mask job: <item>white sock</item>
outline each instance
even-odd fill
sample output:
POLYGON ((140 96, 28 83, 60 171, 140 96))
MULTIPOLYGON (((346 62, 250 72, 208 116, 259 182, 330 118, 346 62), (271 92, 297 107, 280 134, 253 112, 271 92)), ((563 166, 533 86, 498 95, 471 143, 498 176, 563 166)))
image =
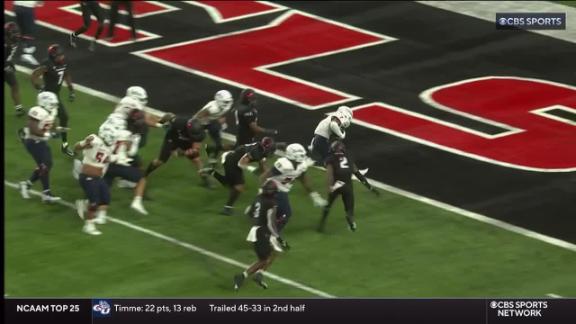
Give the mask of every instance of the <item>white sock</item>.
POLYGON ((140 205, 142 201, 142 197, 140 196, 135 196, 133 200, 133 203, 140 203, 140 205))
POLYGON ((96 213, 96 217, 106 217, 106 210, 97 210, 96 213))

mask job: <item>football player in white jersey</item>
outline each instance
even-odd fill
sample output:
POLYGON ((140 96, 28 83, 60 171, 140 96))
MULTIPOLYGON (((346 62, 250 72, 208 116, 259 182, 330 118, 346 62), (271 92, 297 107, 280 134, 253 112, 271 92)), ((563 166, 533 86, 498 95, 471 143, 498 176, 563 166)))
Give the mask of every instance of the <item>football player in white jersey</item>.
MULTIPOLYGON (((133 157, 137 155, 140 138, 140 134, 134 134, 128 130, 124 129, 120 126, 116 126, 117 138, 113 145, 113 149, 111 161, 104 178, 110 188, 114 179, 118 177, 131 183, 135 183, 134 192, 134 197, 130 207, 140 213, 146 215, 148 214, 142 203, 142 199, 146 185, 146 180, 143 176, 143 172, 138 168, 132 164, 133 157)), ((113 126, 109 124, 103 127, 113 126)))
POLYGON ((288 197, 288 193, 291 189, 294 181, 299 178, 303 186, 310 196, 313 202, 316 207, 323 207, 327 204, 326 200, 322 198, 320 194, 312 189, 306 174, 307 169, 314 164, 314 161, 308 157, 305 148, 296 142, 287 146, 285 157, 281 157, 275 162, 273 167, 262 175, 261 180, 266 180, 270 179, 274 181, 278 188, 278 193, 276 196, 278 207, 278 226, 280 231, 286 225, 292 213, 290 203, 288 197))
POLYGON ((27 150, 33 158, 37 166, 28 180, 19 182, 20 192, 24 199, 30 199, 29 190, 33 183, 40 179, 43 188, 42 197, 42 202, 54 202, 60 200, 60 197, 56 197, 51 194, 50 185, 49 174, 52 167, 52 158, 50 148, 46 142, 53 136, 51 132, 54 122, 54 117, 52 111, 39 106, 35 106, 30 109, 28 113, 28 117, 27 126, 19 131, 23 143, 27 150))
POLYGON ((85 220, 85 224, 83 228, 84 232, 91 235, 99 235, 102 233, 95 227, 95 223, 102 224, 106 222, 106 212, 107 208, 110 203, 110 195, 108 186, 104 180, 103 177, 111 161, 113 146, 117 137, 117 132, 113 127, 104 126, 99 129, 98 135, 94 134, 89 135, 83 140, 77 143, 74 147, 75 152, 83 151, 82 169, 79 178, 79 182, 88 200, 88 207, 84 200, 76 200, 76 206, 78 215, 85 220))
POLYGON ((352 110, 346 106, 340 106, 337 111, 324 118, 316 127, 313 138, 310 145, 311 155, 318 165, 324 166, 324 161, 328 155, 331 140, 343 140, 346 135, 345 129, 349 127, 353 117, 352 110))
POLYGON ((203 127, 208 133, 213 143, 212 145, 208 145, 206 149, 209 159, 209 163, 213 165, 216 163, 216 159, 219 153, 223 150, 227 150, 231 148, 231 146, 224 147, 222 143, 221 131, 227 128, 226 115, 231 109, 233 104, 233 98, 231 93, 226 90, 221 90, 215 93, 214 100, 209 102, 192 117, 198 119, 203 127))

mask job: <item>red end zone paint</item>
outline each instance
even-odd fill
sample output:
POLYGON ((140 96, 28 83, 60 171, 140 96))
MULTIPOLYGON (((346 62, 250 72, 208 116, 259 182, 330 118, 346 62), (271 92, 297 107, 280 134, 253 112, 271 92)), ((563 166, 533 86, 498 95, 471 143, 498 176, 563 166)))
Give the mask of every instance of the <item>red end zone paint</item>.
POLYGON ((440 87, 429 95, 435 104, 509 125, 520 130, 500 137, 486 138, 426 119, 413 114, 408 111, 380 103, 374 103, 355 108, 354 117, 362 125, 376 129, 459 154, 497 164, 535 171, 576 171, 576 126, 539 116, 530 111, 555 105, 562 105, 576 109, 576 92, 575 88, 534 80, 511 78, 489 78, 440 87))
MULTIPOLYGON (((43 6, 35 8, 36 20, 52 25, 57 28, 63 29, 67 32, 71 32, 82 26, 82 18, 81 14, 77 15, 62 9, 64 7, 78 4, 78 1, 45 1, 43 6)), ((117 27, 115 31, 115 39, 106 42, 114 44, 125 42, 130 40, 130 30, 119 28, 117 27)), ((93 16, 89 29, 83 34, 92 37, 96 34, 97 24, 96 20, 93 16)), ((5 10, 13 12, 13 1, 4 1, 5 10)), ((137 39, 149 38, 149 36, 137 31, 137 39)), ((106 24, 101 36, 101 40, 106 34, 109 26, 106 24)), ((102 11, 106 19, 107 17, 107 11, 102 11)), ((75 9, 80 13, 80 8, 75 9)))
POLYGON ((268 4, 255 1, 195 1, 199 5, 203 5, 206 9, 213 10, 217 15, 216 22, 223 22, 231 20, 241 19, 242 18, 275 11, 279 10, 278 6, 273 6, 268 4))
POLYGON ((305 106, 307 108, 324 106, 353 99, 356 97, 307 81, 265 70, 267 65, 280 65, 291 61, 304 60, 311 56, 321 56, 356 49, 360 47, 383 43, 388 39, 338 25, 299 13, 289 12, 270 25, 245 31, 193 41, 179 45, 144 51, 140 53, 168 63, 182 67, 194 73, 198 71, 204 75, 224 82, 251 87, 264 92, 277 99, 305 106))

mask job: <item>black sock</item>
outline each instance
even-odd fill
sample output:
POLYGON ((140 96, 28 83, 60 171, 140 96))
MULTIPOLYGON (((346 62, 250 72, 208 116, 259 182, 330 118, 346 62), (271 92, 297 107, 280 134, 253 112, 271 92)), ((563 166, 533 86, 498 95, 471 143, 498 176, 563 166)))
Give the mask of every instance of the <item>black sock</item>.
POLYGON ((40 177, 39 172, 39 170, 35 170, 32 174, 28 181, 31 183, 33 183, 37 181, 40 177))
POLYGON ((40 180, 42 184, 43 190, 44 191, 49 193, 50 192, 49 179, 49 174, 48 172, 44 173, 46 174, 40 175, 40 180))
POLYGON ((239 197, 240 196, 240 192, 233 188, 231 188, 230 191, 229 198, 226 204, 228 206, 233 206, 236 201, 239 197))
POLYGON ((228 185, 228 182, 224 176, 219 173, 215 171, 213 174, 213 175, 217 180, 219 182, 223 185, 226 186, 228 185))

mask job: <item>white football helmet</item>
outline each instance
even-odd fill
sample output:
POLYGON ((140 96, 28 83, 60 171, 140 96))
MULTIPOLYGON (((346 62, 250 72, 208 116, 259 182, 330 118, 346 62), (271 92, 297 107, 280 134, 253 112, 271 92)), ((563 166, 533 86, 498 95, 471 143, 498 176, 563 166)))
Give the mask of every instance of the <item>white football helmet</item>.
POLYGON ((138 86, 132 86, 128 88, 126 92, 126 96, 129 97, 133 98, 137 100, 144 106, 148 103, 148 98, 146 90, 142 87, 138 86))
POLYGON ((104 141, 106 145, 110 146, 113 145, 117 138, 118 131, 113 127, 109 125, 105 124, 103 124, 99 129, 98 136, 104 141))
POLYGON ((340 124, 342 128, 346 128, 349 127, 352 119, 351 115, 350 115, 345 112, 336 112, 334 116, 340 121, 340 124))
POLYGON ((304 162, 307 156, 307 153, 305 149, 302 145, 297 143, 289 144, 286 148, 286 158, 289 158, 288 159, 299 163, 304 162))
POLYGON ((121 109, 127 111, 131 111, 135 109, 138 110, 143 110, 143 107, 140 101, 132 97, 127 96, 127 97, 122 98, 120 102, 118 103, 118 107, 119 107, 123 108, 121 109))
POLYGON ((231 108, 233 102, 233 98, 231 93, 229 91, 225 90, 221 90, 217 92, 216 91, 215 98, 214 96, 217 106, 222 110, 227 110, 231 108))
POLYGON ((347 106, 341 106, 337 109, 337 113, 341 113, 345 115, 349 115, 349 116, 351 120, 353 116, 353 112, 351 108, 347 106))
POLYGON ((52 92, 47 91, 43 91, 38 94, 37 99, 37 104, 41 107, 48 111, 50 113, 51 113, 58 108, 58 99, 56 95, 52 92))

